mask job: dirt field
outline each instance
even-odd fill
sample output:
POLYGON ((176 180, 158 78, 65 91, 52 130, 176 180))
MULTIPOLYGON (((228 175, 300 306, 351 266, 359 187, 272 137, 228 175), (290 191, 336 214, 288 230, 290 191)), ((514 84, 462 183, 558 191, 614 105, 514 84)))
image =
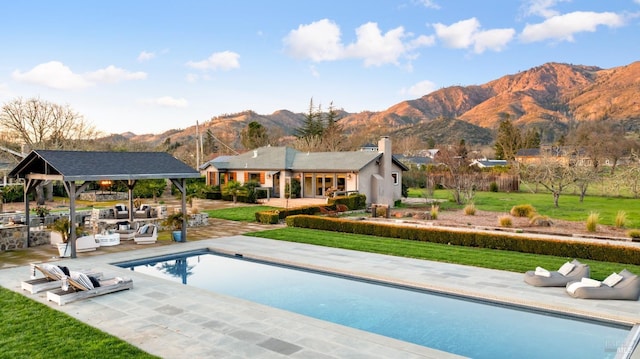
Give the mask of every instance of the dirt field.
MULTIPOLYGON (((620 228, 616 228, 612 226, 598 225, 596 232, 587 232, 585 222, 564 221, 555 219, 551 219, 552 223, 551 226, 538 226, 530 224, 528 218, 520 218, 511 216, 513 224, 511 228, 517 229, 521 229, 525 232, 529 232, 553 234, 566 235, 571 236, 575 234, 590 236, 617 237, 627 237, 626 233, 628 229, 620 228)), ((445 211, 439 211, 437 220, 429 220, 435 224, 447 226, 470 227, 500 227, 499 220, 501 216, 508 215, 508 213, 502 213, 482 211, 476 211, 476 215, 467 215, 461 210, 449 210, 445 211)), ((429 213, 430 207, 426 208, 396 209, 392 210, 391 215, 396 218, 413 218, 413 215, 424 213, 429 213)))

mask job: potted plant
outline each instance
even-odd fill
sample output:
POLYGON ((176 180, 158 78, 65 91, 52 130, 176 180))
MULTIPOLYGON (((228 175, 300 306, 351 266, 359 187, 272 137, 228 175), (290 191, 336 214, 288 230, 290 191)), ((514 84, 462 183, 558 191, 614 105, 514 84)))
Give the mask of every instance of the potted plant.
MULTIPOLYGON (((54 222, 51 228, 53 231, 59 233, 61 238, 61 242, 56 243, 59 253, 59 257, 69 257, 71 254, 71 249, 68 242, 70 231, 70 222, 68 217, 62 217, 54 222)), ((76 235, 81 234, 81 229, 76 227, 76 235)))
POLYGON ((45 221, 45 216, 47 216, 50 212, 50 210, 45 206, 38 206, 32 210, 37 214, 40 219, 40 224, 41 226, 44 225, 45 221))
POLYGON ((177 212, 168 216, 162 223, 162 225, 171 229, 172 231, 172 239, 177 242, 183 242, 182 235, 182 231, 184 218, 184 214, 181 212, 177 212))

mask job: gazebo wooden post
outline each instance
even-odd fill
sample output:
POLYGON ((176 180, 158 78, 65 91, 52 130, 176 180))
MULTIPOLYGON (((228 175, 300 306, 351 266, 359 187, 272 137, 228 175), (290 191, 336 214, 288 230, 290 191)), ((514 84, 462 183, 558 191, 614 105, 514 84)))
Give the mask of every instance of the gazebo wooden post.
POLYGON ((172 183, 180 190, 181 194, 181 209, 183 216, 183 223, 181 231, 181 235, 182 241, 187 241, 187 229, 188 223, 187 219, 186 196, 186 179, 184 178, 179 179, 171 179, 172 183))
POLYGON ((76 253, 76 215, 75 217, 76 209, 76 188, 75 181, 67 182, 67 189, 70 201, 69 225, 69 239, 71 246, 71 258, 76 258, 77 254, 76 253))
POLYGON ((39 179, 25 178, 26 182, 23 187, 23 198, 25 205, 25 223, 27 227, 27 247, 29 247, 30 232, 30 205, 28 197, 29 193, 37 186, 43 181, 39 179))
POLYGON ((134 207, 133 190, 136 184, 136 180, 128 180, 127 184, 129 201, 129 222, 133 224, 134 218, 135 209, 134 207))

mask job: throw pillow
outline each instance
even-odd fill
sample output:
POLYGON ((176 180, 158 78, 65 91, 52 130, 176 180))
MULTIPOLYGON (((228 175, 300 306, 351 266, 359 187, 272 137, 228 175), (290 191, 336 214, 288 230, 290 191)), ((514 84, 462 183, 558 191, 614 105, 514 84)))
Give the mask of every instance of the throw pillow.
POLYGON ((567 262, 561 266, 558 271, 558 272, 564 276, 565 276, 571 272, 574 269, 575 265, 571 263, 567 262))
POLYGON ((602 283, 610 287, 613 287, 621 281, 624 277, 614 272, 605 279, 602 283))

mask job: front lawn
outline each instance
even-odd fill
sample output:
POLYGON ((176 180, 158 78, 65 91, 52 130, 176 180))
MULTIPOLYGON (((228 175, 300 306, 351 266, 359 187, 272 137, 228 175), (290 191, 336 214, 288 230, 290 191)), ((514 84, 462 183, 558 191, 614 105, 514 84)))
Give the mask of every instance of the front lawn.
MULTIPOLYGON (((310 244, 368 252, 458 264, 523 273, 529 270, 533 270, 538 266, 551 270, 556 270, 565 262, 573 258, 569 258, 487 249, 456 246, 362 235, 287 227, 283 228, 249 233, 245 235, 293 242, 310 244)), ((602 280, 613 272, 618 272, 625 268, 634 273, 640 274, 640 266, 578 259, 591 265, 591 278, 602 280)))
POLYGON ((209 215, 209 218, 215 218, 235 221, 248 222, 256 222, 255 213, 257 212, 278 209, 277 207, 258 205, 254 206, 239 206, 239 207, 202 211, 209 215))

